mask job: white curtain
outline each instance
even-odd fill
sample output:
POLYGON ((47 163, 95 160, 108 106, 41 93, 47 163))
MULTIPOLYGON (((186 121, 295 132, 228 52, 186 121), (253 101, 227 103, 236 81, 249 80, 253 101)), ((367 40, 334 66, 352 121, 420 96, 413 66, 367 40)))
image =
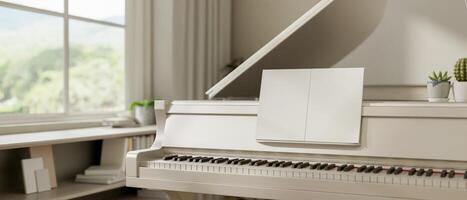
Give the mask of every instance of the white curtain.
POLYGON ((157 98, 170 100, 179 99, 205 99, 204 92, 221 78, 226 66, 230 61, 231 0, 127 0, 127 19, 126 23, 127 29, 127 49, 127 97, 128 101, 151 98, 157 98))
MULTIPOLYGON (((230 61, 231 0, 126 0, 126 63, 127 101, 156 98, 169 100, 182 99, 205 99, 204 92, 222 77, 224 68, 230 61)), ((223 199, 223 197, 211 195, 202 195, 194 195, 194 199, 207 200, 214 200, 223 199)))
POLYGON ((138 100, 154 98, 154 75, 153 44, 154 26, 152 25, 154 20, 153 7, 153 0, 127 0, 126 3, 126 49, 126 71, 126 98, 127 102, 138 100))

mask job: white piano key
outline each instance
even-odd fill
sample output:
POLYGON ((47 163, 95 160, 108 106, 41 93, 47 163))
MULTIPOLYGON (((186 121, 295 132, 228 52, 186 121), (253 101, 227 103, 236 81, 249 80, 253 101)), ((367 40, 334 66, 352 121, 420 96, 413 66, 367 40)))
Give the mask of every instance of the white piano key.
POLYGON ((458 188, 461 189, 467 189, 467 188, 466 185, 467 187, 466 181, 462 178, 461 178, 458 183, 458 188))
POLYGON ((434 178, 433 181, 433 187, 441 187, 441 179, 439 178, 434 178))
POLYGON ((425 182, 424 177, 417 177, 416 180, 416 186, 419 187, 424 187, 425 186, 425 182))
POLYGON ((349 176, 352 176, 348 174, 342 174, 341 176, 341 180, 345 182, 351 182, 351 179, 350 181, 349 176))
POLYGON ((205 172, 209 172, 209 166, 203 165, 202 166, 202 171, 205 172))
POLYGON ((458 185, 457 187, 458 183, 459 182, 455 179, 457 178, 452 178, 450 179, 449 180, 449 188, 453 188, 457 189, 458 185))
POLYGON ((342 173, 337 173, 333 176, 335 176, 334 179, 334 180, 338 181, 342 181, 342 173))
POLYGON ((363 182, 363 176, 360 172, 359 174, 356 174, 355 177, 355 182, 363 182))
POLYGON ((416 183, 416 178, 412 176, 413 177, 409 177, 408 180, 408 185, 415 186, 417 182, 416 183))
POLYGON ((400 184, 403 185, 409 185, 409 182, 408 175, 409 174, 405 173, 403 174, 397 175, 400 176, 400 184))
POLYGON ((307 173, 305 172, 298 172, 300 173, 299 177, 302 178, 307 178, 307 173))
POLYGON ((281 177, 287 177, 287 172, 285 171, 280 171, 281 177))
POLYGON ((367 183, 371 182, 370 181, 370 176, 365 174, 366 175, 362 175, 362 182, 367 183))
POLYGON ((394 184, 393 177, 392 177, 389 175, 384 178, 384 183, 387 184, 394 184))
POLYGON ((293 177, 298 178, 300 178, 300 172, 295 170, 293 172, 292 170, 293 177))
POLYGON ((378 176, 376 175, 368 175, 369 177, 369 182, 372 183, 378 183, 378 176))
POLYGON ((381 175, 378 175, 377 178, 377 183, 383 184, 384 182, 385 184, 385 176, 381 175))
POLYGON ((433 178, 429 177, 428 177, 424 179, 424 186, 427 187, 433 187, 433 178))
POLYGON ((444 188, 449 188, 449 180, 447 178, 443 178, 440 182, 441 183, 441 187, 444 188))

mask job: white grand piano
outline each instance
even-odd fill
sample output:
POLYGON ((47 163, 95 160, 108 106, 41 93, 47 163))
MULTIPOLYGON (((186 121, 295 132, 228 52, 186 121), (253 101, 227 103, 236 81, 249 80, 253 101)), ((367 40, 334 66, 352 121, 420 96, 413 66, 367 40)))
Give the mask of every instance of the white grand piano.
MULTIPOLYGON (((321 108, 306 105, 300 110, 300 102, 308 102, 310 95, 300 96, 300 92, 292 92, 286 88, 275 89, 270 80, 276 80, 281 83, 306 72, 315 73, 316 70, 306 70, 299 73, 295 70, 284 70, 284 74, 274 75, 273 71, 263 69, 294 68, 317 68, 316 63, 323 67, 331 67, 327 61, 317 62, 310 60, 318 57, 297 59, 283 59, 281 55, 298 52, 290 47, 300 42, 329 15, 348 16, 339 11, 343 8, 354 13, 353 17, 364 19, 368 15, 359 13, 373 7, 384 7, 385 1, 364 0, 344 1, 322 0, 225 78, 207 92, 209 98, 236 97, 260 97, 258 101, 213 100, 207 101, 156 101, 157 138, 151 149, 129 152, 126 161, 126 183, 127 187, 270 199, 372 199, 376 200, 395 199, 431 199, 467 200, 467 105, 462 103, 429 103, 413 101, 362 101, 360 71, 356 68, 352 84, 355 90, 341 102, 335 99, 328 103, 338 106, 321 108), (337 111, 358 105, 357 109, 353 109, 343 117, 310 126, 305 121, 301 124, 296 122, 309 118, 311 112, 317 120, 316 113, 331 116, 323 112, 329 109, 337 111), (308 138, 308 134, 331 127, 347 127, 346 129, 331 129, 342 134, 325 133, 326 137, 308 138), (305 111, 305 119, 297 113, 305 111), (295 139, 288 134, 300 134, 295 139), (293 99, 287 94, 295 94, 293 99), (282 90, 284 95, 278 95, 282 90), (346 99, 351 99, 350 105, 346 99)), ((288 87, 299 88, 304 85, 297 79, 288 87)), ((310 86, 305 85, 305 90, 310 91, 310 86)))

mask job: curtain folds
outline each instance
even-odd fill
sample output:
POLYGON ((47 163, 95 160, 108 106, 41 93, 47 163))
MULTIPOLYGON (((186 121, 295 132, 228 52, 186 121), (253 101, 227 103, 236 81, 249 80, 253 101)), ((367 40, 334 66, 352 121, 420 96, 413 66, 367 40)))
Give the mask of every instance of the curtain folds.
POLYGON ((230 61, 231 0, 127 0, 127 15, 126 19, 127 33, 126 37, 127 90, 127 101, 146 98, 155 98, 171 100, 180 99, 205 99, 204 92, 224 76, 225 67, 230 61))
POLYGON ((183 40, 183 47, 185 58, 181 64, 186 70, 187 79, 186 83, 187 91, 187 98, 192 99, 204 99, 204 92, 217 82, 223 75, 224 68, 230 61, 230 32, 231 2, 226 0, 199 0, 195 1, 183 0, 178 2, 178 8, 181 9, 179 13, 181 21, 180 31, 184 33, 183 40))
POLYGON ((154 26, 152 26, 154 19, 153 11, 154 3, 152 0, 126 0, 126 32, 125 36, 126 62, 126 67, 125 71, 126 75, 126 97, 127 103, 137 100, 154 98, 154 71, 153 52, 154 26))

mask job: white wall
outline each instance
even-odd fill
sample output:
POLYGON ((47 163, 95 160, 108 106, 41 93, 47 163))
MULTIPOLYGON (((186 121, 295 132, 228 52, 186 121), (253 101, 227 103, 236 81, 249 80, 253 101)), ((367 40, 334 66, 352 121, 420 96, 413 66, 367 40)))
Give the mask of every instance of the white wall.
POLYGON ((304 13, 320 0, 232 0, 232 58, 236 59, 242 57, 246 59, 250 56, 304 13))
MULTIPOLYGON (((247 70, 248 75, 240 78, 232 84, 239 84, 227 89, 223 96, 233 96, 238 95, 257 96, 262 68, 306 68, 329 67, 365 67, 366 99, 418 100, 425 99, 425 85, 429 74, 433 70, 446 70, 452 72, 452 67, 458 58, 467 56, 467 10, 462 0, 441 1, 437 0, 356 0, 351 1, 338 0, 313 19, 293 36, 275 49, 266 57, 256 64, 255 69, 247 70)), ((271 1, 251 0, 247 2, 238 1, 234 7, 234 37, 233 47, 234 56, 245 55, 250 55, 253 49, 258 49, 261 45, 281 31, 282 27, 287 27, 286 21, 263 17, 264 12, 275 10, 275 17, 284 14, 284 16, 299 16, 304 10, 284 9, 293 6, 282 4, 285 2, 293 4, 289 1, 271 1), (263 6, 275 4, 275 9, 263 10, 263 6), (239 39, 245 39, 247 44, 239 43, 239 39), (243 28, 247 28, 250 33, 246 34, 243 28), (259 30, 256 34, 249 29, 259 30), (280 13, 282 7, 284 11, 280 13)))
POLYGON ((452 73, 454 65, 459 58, 467 56, 467 11, 462 0, 441 1, 437 0, 389 0, 386 6, 385 13, 381 21, 372 34, 356 48, 338 62, 334 67, 359 66, 366 66, 366 85, 422 85, 426 83, 428 74, 435 70, 445 70, 452 73))

